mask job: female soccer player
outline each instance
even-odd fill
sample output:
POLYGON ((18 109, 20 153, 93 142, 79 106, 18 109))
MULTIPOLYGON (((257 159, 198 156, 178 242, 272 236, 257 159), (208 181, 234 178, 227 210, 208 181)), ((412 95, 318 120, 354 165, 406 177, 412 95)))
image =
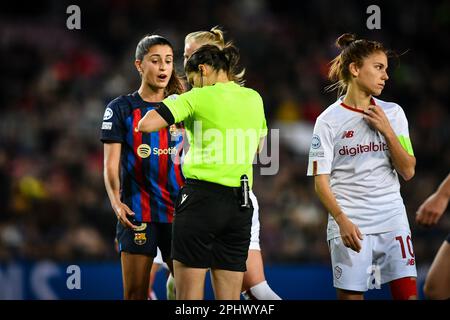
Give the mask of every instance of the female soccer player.
POLYGON ((147 299, 151 266, 159 246, 164 260, 172 270, 170 257, 173 214, 175 200, 184 181, 179 160, 183 142, 181 130, 175 125, 150 134, 145 134, 135 131, 136 126, 147 111, 157 109, 161 101, 168 95, 182 92, 182 85, 174 71, 172 46, 168 40, 158 35, 144 37, 137 45, 135 65, 141 77, 141 84, 138 90, 134 93, 119 97, 110 102, 106 108, 103 119, 101 140, 104 144, 104 174, 105 186, 113 209, 118 219, 117 230, 117 237, 121 254, 122 274, 125 299, 147 299))
POLYGON ((339 81, 333 86, 347 92, 324 111, 316 120, 309 157, 308 175, 314 176, 316 193, 329 213, 327 236, 330 250, 334 280, 338 299, 363 299, 363 293, 374 286, 389 282, 394 299, 417 299, 415 259, 411 239, 411 234, 404 204, 400 192, 398 173, 407 181, 414 176, 416 162, 409 137, 408 124, 404 111, 398 104, 375 99, 382 91, 388 79, 388 52, 380 42, 357 39, 352 34, 344 34, 338 38, 336 44, 342 51, 332 62, 329 74, 330 79, 339 81))
POLYGON ((262 99, 256 91, 240 86, 229 78, 230 71, 234 70, 239 58, 237 50, 234 46, 228 46, 222 50, 213 45, 204 45, 191 55, 186 64, 185 69, 188 80, 195 88, 179 96, 172 96, 164 100, 161 108, 148 112, 138 125, 139 130, 145 132, 157 130, 175 122, 184 121, 190 146, 183 163, 183 173, 187 179, 177 201, 173 229, 172 257, 174 261, 176 292, 177 299, 203 299, 205 273, 211 268, 213 287, 216 299, 239 299, 248 254, 253 208, 244 182, 247 176, 248 188, 252 187, 252 162, 259 145, 267 133, 262 99), (241 143, 245 148, 240 150, 241 143))
MULTIPOLYGON (((259 240, 260 227, 259 216, 259 208, 257 199, 252 190, 250 193, 254 209, 252 220, 251 234, 251 238, 246 265, 247 270, 244 274, 242 291, 242 295, 247 299, 266 300, 280 300, 280 298, 270 287, 265 279, 263 262, 259 240)), ((192 54, 195 51, 200 47, 207 44, 214 45, 222 49, 231 44, 231 42, 225 43, 223 33, 218 27, 214 27, 209 31, 199 31, 190 33, 185 37, 184 58, 184 65, 192 54)), ((230 70, 229 78, 239 84, 245 84, 243 80, 244 72, 237 70, 230 70)))
MULTIPOLYGON (((430 299, 450 299, 450 234, 440 247, 440 248, 431 266, 425 282, 424 289, 425 296, 430 299)), ((425 226, 431 226, 436 224, 447 208, 450 198, 450 173, 434 193, 427 198, 419 208, 416 217, 416 222, 425 226)))

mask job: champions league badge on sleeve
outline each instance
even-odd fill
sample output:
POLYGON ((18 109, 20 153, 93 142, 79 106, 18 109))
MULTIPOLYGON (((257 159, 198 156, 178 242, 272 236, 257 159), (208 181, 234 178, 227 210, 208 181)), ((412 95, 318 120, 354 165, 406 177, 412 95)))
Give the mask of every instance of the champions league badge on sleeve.
POLYGON ((317 149, 321 146, 321 142, 319 136, 315 134, 314 134, 312 138, 311 146, 313 149, 317 149))
POLYGON ((104 121, 107 120, 111 119, 113 115, 113 111, 112 109, 108 107, 109 108, 106 108, 103 118, 104 121))

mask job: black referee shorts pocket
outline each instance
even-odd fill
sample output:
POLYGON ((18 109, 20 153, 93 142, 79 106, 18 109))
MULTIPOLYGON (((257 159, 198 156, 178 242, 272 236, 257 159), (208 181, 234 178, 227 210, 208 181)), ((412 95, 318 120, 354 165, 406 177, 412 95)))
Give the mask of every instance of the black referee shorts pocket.
POLYGON ((176 204, 175 209, 175 214, 179 214, 181 213, 188 207, 192 204, 197 202, 197 190, 196 190, 189 186, 183 186, 178 195, 176 204))
POLYGON ((203 205, 206 200, 206 196, 203 191, 192 186, 187 186, 185 185, 178 195, 177 201, 175 207, 175 215, 178 215, 187 211, 194 213, 200 208, 198 207, 203 205))
POLYGON ((175 204, 175 208, 178 207, 179 204, 181 199, 182 194, 186 187, 187 186, 182 186, 180 189, 179 193, 178 193, 174 206, 175 204))

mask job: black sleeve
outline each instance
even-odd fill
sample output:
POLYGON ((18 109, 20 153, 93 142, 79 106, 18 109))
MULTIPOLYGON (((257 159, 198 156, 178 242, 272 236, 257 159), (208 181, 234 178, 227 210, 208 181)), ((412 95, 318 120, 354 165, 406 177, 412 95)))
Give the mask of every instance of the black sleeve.
POLYGON ((158 109, 155 109, 158 114, 167 122, 169 126, 175 123, 175 120, 171 112, 167 106, 163 103, 158 104, 160 105, 158 109))
POLYGON ((104 143, 116 142, 121 143, 125 141, 126 131, 124 126, 123 119, 120 106, 123 105, 123 101, 119 98, 112 101, 106 107, 103 119, 101 130, 101 138, 100 140, 104 143))

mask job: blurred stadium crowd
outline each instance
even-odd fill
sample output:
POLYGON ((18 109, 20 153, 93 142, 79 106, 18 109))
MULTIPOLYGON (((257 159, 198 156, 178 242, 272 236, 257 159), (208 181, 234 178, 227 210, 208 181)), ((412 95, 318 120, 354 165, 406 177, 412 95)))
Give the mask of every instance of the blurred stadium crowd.
POLYGON ((366 9, 369 3, 319 0, 297 2, 295 8, 280 1, 264 0, 120 1, 73 2, 48 0, 21 9, 3 5, 0 15, 0 71, 0 262, 15 259, 53 259, 59 261, 117 259, 113 244, 116 221, 106 194, 102 178, 103 148, 99 136, 104 107, 114 97, 134 91, 138 86, 138 75, 133 66, 135 45, 146 33, 157 33, 167 37, 176 47, 176 62, 181 75, 183 40, 187 33, 220 25, 240 49, 248 86, 257 89, 263 96, 270 128, 282 128, 278 175, 262 176, 256 171, 254 190, 260 201, 261 241, 265 263, 329 263, 326 235, 326 213, 316 198, 311 178, 306 177, 307 149, 296 147, 296 143, 309 145, 310 136, 297 128, 311 128, 318 114, 336 99, 336 93, 325 93, 327 64, 337 53, 333 41, 344 32, 353 32, 363 37, 379 40, 402 55, 398 61, 392 61, 389 72, 390 79, 380 99, 398 102, 404 109, 409 120, 410 133, 417 160, 416 175, 412 181, 402 184, 402 192, 409 217, 418 264, 428 264, 450 228, 449 214, 433 229, 418 228, 414 223, 415 210, 446 175, 450 167, 450 132, 448 108, 449 104, 450 70, 449 57, 450 2, 408 2, 408 6, 391 2, 380 3, 382 30, 366 29, 366 9), (81 9, 81 30, 67 30, 66 6, 77 3, 81 9))

